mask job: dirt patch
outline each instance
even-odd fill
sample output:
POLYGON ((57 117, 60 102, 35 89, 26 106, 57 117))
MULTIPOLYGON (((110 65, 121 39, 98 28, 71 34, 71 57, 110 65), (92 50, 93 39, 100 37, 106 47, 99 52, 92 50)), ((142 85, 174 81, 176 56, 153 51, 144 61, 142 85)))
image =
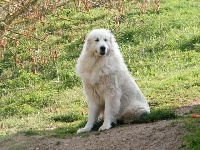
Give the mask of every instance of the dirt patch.
POLYGON ((66 137, 66 139, 49 138, 45 138, 40 136, 29 136, 29 137, 22 135, 18 135, 6 140, 3 147, 1 147, 1 150, 5 150, 15 148, 13 149, 17 149, 24 150, 22 149, 37 150, 65 150, 63 149, 72 150, 79 150, 79 149, 83 150, 108 149, 125 150, 129 149, 146 150, 174 150, 179 149, 182 142, 181 139, 181 135, 184 133, 181 129, 181 125, 179 124, 174 125, 172 120, 165 120, 146 124, 137 124, 123 125, 123 127, 119 126, 110 130, 103 132, 91 132, 87 137, 76 136, 66 137))
POLYGON ((172 128, 171 123, 173 121, 160 121, 160 122, 144 124, 127 125, 122 127, 118 127, 111 130, 109 130, 98 135, 93 134, 86 138, 74 137, 72 139, 68 139, 66 142, 68 146, 69 150, 70 148, 79 149, 120 149, 118 150, 127 149, 137 149, 144 150, 148 149, 157 150, 162 150, 160 149, 167 150, 178 149, 181 143, 180 137, 181 133, 179 125, 173 126, 172 128), (78 143, 76 142, 79 141, 78 143))
MULTIPOLYGON (((105 150, 103 149, 110 150, 154 150, 172 150, 185 149, 181 147, 182 141, 181 137, 183 136, 185 132, 182 127, 184 125, 179 123, 174 123, 174 120, 163 120, 157 122, 141 124, 133 124, 118 126, 109 130, 102 132, 91 132, 85 135, 84 134, 75 136, 68 136, 64 139, 56 138, 51 138, 39 136, 27 136, 20 134, 11 137, 7 137, 7 139, 3 139, 0 143, 1 150, 15 149, 16 150, 81 150, 105 150)), ((177 114, 182 114, 190 112, 193 108, 193 106, 189 106, 183 107, 177 109, 177 114)), ((200 100, 198 100, 198 103, 194 104, 200 104, 200 100)))

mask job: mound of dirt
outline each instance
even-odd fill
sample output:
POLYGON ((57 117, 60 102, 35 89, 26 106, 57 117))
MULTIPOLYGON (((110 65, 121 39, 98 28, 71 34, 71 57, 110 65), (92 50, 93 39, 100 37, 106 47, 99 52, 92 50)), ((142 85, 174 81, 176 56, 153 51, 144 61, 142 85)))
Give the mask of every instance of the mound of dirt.
POLYGON ((99 149, 105 149, 126 150, 130 149, 145 150, 172 150, 179 149, 181 142, 180 136, 182 135, 182 131, 180 129, 180 125, 171 125, 171 121, 159 121, 159 122, 144 124, 140 124, 128 125, 121 127, 114 128, 110 130, 103 132, 98 135, 93 134, 88 137, 84 138, 78 137, 74 137, 65 141, 65 144, 67 144, 65 148, 68 149, 92 149, 90 150, 99 149))
POLYGON ((183 132, 180 127, 182 125, 178 124, 173 125, 171 120, 165 120, 157 122, 144 124, 137 124, 123 125, 123 127, 119 126, 103 132, 91 132, 88 136, 80 137, 84 135, 66 137, 66 139, 49 138, 45 138, 40 136, 31 136, 17 135, 13 137, 5 142, 3 147, 1 147, 1 150, 7 150, 11 148, 23 150, 23 149, 34 150, 89 150, 93 150, 97 149, 98 150, 103 149, 114 150, 112 149, 119 150, 135 150, 133 149, 142 150, 174 150, 179 149, 182 142, 181 140, 181 136, 183 132))

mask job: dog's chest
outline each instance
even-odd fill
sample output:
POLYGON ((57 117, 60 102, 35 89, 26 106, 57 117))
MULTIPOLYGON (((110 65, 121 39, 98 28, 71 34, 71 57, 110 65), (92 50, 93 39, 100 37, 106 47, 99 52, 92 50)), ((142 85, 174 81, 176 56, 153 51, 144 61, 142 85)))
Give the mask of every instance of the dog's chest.
POLYGON ((101 93, 106 93, 110 92, 118 86, 118 84, 116 82, 116 76, 114 75, 103 75, 105 76, 101 76, 99 77, 99 81, 94 85, 93 86, 99 95, 99 93, 103 94, 101 93))

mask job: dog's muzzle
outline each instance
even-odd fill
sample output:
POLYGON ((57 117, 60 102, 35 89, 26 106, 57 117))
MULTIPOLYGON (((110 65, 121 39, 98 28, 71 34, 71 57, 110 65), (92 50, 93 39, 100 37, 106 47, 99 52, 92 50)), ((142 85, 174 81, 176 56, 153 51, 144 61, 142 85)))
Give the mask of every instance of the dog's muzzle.
POLYGON ((105 46, 101 46, 100 49, 100 55, 105 55, 106 51, 106 47, 105 46))

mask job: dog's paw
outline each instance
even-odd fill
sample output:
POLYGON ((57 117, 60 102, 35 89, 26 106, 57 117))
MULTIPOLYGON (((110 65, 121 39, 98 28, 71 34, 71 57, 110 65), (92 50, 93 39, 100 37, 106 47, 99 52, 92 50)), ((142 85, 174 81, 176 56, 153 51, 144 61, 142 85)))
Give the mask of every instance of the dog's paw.
POLYGON ((78 134, 91 131, 91 129, 87 128, 82 128, 78 130, 77 133, 78 134))
POLYGON ((99 131, 103 131, 111 128, 111 125, 105 125, 103 124, 99 129, 99 131))

